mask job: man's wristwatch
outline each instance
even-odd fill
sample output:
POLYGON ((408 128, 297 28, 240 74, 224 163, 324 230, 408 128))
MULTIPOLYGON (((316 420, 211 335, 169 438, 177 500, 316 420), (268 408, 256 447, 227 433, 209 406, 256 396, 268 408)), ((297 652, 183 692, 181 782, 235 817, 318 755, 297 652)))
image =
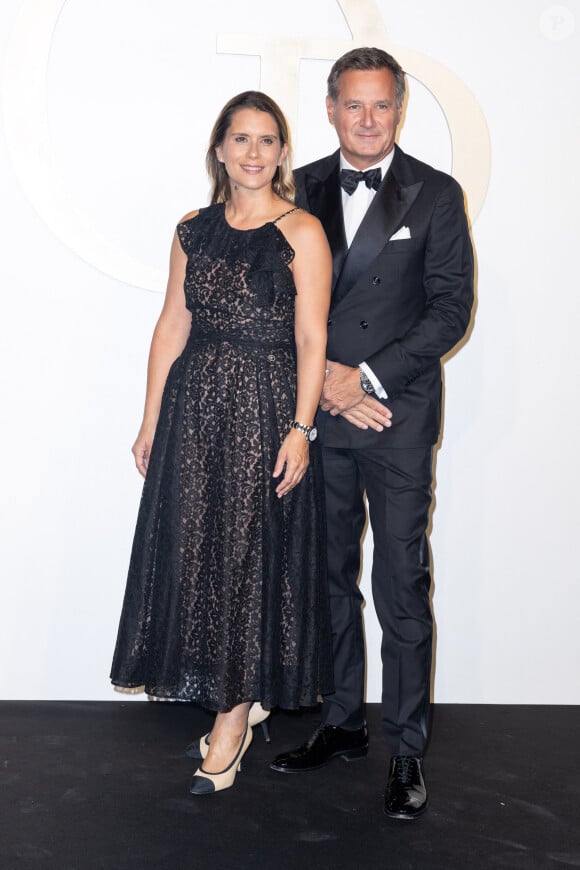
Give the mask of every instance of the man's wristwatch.
POLYGON ((317 439, 318 433, 316 427, 307 425, 296 421, 292 421, 289 427, 296 429, 304 434, 305 437, 308 442, 312 442, 317 439))
POLYGON ((361 387, 365 393, 370 394, 374 393, 374 387, 371 381, 367 375, 359 366, 360 382, 361 387))

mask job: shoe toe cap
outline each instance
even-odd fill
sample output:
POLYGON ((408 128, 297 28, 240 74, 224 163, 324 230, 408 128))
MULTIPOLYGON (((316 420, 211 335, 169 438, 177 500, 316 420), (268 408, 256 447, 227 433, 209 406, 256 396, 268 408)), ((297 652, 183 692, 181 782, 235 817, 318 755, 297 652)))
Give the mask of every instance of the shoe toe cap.
POLYGON ((198 795, 213 793, 215 790, 214 783, 206 777, 195 775, 192 779, 189 790, 191 794, 198 795))

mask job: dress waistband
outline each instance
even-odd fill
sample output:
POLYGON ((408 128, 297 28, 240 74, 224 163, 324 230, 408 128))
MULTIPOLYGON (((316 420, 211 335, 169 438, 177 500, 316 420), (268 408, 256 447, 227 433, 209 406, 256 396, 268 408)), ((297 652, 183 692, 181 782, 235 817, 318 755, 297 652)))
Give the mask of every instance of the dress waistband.
POLYGON ((243 336, 239 336, 234 333, 225 333, 217 331, 209 332, 205 331, 202 333, 192 331, 188 339, 188 345, 198 345, 214 343, 221 343, 244 347, 253 350, 268 353, 274 350, 289 350, 293 352, 295 348, 294 342, 290 340, 279 339, 277 340, 264 338, 254 339, 243 336))

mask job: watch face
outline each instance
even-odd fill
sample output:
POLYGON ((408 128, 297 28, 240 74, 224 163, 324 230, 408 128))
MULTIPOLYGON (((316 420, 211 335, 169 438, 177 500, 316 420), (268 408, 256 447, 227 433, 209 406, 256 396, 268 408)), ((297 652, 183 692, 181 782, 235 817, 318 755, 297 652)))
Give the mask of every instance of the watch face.
POLYGON ((317 439, 318 433, 316 427, 312 427, 309 433, 308 437, 309 441, 313 441, 317 439))
POLYGON ((362 389, 367 393, 371 393, 374 392, 373 384, 365 373, 361 372, 360 381, 362 389))

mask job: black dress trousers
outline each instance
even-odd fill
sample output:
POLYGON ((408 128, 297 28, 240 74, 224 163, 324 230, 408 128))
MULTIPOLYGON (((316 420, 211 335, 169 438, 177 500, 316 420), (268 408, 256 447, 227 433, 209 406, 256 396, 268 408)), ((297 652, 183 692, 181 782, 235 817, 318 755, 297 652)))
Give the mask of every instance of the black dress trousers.
POLYGON ((430 603, 430 557, 426 534, 432 497, 432 448, 396 449, 344 449, 323 447, 328 529, 328 569, 333 638, 335 692, 325 697, 323 707, 323 723, 354 730, 364 722, 365 651, 361 607, 363 598, 358 586, 362 534, 366 520, 364 493, 366 489, 374 546, 372 572, 372 588, 374 603, 383 634, 381 650, 383 670, 382 697, 382 722, 388 746, 392 754, 422 756, 428 736, 432 642, 432 617, 430 603))

